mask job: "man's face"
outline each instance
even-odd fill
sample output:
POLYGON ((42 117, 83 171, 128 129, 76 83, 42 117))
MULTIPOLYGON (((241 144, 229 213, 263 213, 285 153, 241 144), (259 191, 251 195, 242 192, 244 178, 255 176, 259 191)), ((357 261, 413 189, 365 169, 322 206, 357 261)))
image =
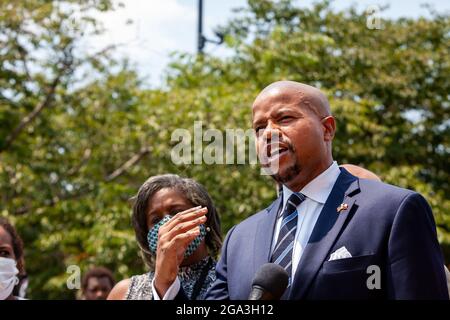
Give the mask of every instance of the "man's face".
POLYGON ((112 289, 112 285, 110 279, 107 277, 90 277, 88 281, 86 291, 84 295, 86 300, 106 300, 107 297, 112 289))
POLYGON ((288 186, 296 179, 303 175, 306 180, 309 175, 313 175, 315 170, 326 155, 325 129, 319 116, 308 107, 300 103, 300 98, 297 92, 293 92, 288 89, 281 89, 275 88, 257 98, 253 106, 253 125, 256 135, 257 152, 261 160, 265 154, 269 165, 278 169, 273 175, 275 180, 288 186), (279 140, 274 142, 274 135, 279 140), (278 163, 273 166, 274 161, 278 163))

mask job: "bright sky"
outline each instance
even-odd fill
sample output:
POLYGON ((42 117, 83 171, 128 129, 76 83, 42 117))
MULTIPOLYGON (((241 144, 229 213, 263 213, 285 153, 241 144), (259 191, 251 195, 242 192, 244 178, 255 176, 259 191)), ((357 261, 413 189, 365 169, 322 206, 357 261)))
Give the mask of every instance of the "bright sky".
MULTIPOLYGON (((125 7, 98 16, 107 30, 104 35, 92 41, 92 47, 99 48, 112 44, 123 44, 118 52, 118 56, 127 57, 138 69, 140 74, 146 78, 150 86, 159 86, 164 68, 170 60, 169 54, 174 51, 195 53, 197 44, 197 10, 198 0, 121 0, 125 7), (126 22, 130 20, 134 21, 130 25, 126 22)), ((394 1, 378 0, 362 0, 357 2, 357 8, 363 11, 371 5, 382 5, 389 4, 390 8, 381 16, 394 18, 402 16, 415 17, 422 15, 427 15, 427 10, 420 6, 424 3, 429 3, 439 12, 450 12, 450 0, 398 0, 394 1)), ((203 26, 204 34, 209 38, 214 38, 212 31, 215 26, 223 24, 233 16, 232 8, 246 6, 246 0, 203 0, 203 26)), ((207 44, 205 51, 221 56, 226 55, 226 51, 222 48, 213 44, 207 44)), ((348 8, 352 2, 345 0, 335 0, 332 6, 338 9, 348 8)), ((313 1, 309 0, 295 1, 301 6, 310 6, 313 1)))

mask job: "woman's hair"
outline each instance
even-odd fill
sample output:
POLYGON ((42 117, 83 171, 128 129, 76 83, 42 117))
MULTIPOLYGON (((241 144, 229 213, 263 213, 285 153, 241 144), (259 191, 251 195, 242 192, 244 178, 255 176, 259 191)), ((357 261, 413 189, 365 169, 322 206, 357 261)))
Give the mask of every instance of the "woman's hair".
POLYGON ((0 217, 0 227, 3 227, 10 235, 12 239, 12 247, 14 252, 15 258, 17 265, 17 269, 19 270, 19 274, 25 274, 24 256, 23 247, 23 242, 21 238, 14 227, 6 218, 2 217, 0 217))
POLYGON ((155 258, 150 252, 147 237, 149 229, 147 225, 147 217, 149 204, 149 200, 159 191, 166 188, 177 190, 181 194, 195 206, 207 207, 208 211, 206 215, 207 219, 205 226, 210 228, 205 237, 205 242, 210 254, 215 257, 218 255, 222 244, 220 221, 212 200, 204 187, 200 184, 192 179, 184 178, 174 174, 165 174, 151 177, 140 187, 133 206, 132 223, 134 228, 137 241, 140 248, 143 260, 150 269, 154 269, 155 258))

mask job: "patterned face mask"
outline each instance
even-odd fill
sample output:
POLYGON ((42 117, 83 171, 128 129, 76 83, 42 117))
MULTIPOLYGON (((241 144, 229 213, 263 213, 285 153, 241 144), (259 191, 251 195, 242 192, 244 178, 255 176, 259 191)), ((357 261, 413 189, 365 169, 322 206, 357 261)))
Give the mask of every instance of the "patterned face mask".
MULTIPOLYGON (((172 218, 172 216, 167 215, 162 219, 150 229, 147 236, 149 247, 150 252, 155 256, 157 251, 158 233, 160 227, 172 218)), ((186 250, 184 254, 184 258, 187 258, 195 252, 206 235, 206 229, 203 224, 199 226, 200 228, 200 235, 195 238, 189 245, 186 250)))

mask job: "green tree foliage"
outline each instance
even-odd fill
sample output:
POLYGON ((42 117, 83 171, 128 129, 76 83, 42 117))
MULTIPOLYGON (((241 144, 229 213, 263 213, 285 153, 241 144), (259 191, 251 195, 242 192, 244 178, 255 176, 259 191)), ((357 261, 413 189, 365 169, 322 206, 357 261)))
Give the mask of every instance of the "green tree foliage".
MULTIPOLYGON (((437 221, 439 238, 446 255, 450 259, 449 140, 449 16, 432 13, 432 18, 383 20, 380 31, 366 28, 366 15, 353 9, 342 12, 332 11, 328 1, 318 3, 309 9, 300 9, 290 1, 249 0, 246 8, 237 11, 235 17, 220 29, 225 32, 230 57, 221 59, 207 55, 197 57, 180 53, 175 55, 166 75, 166 83, 160 89, 143 89, 143 81, 127 63, 114 61, 108 49, 95 54, 84 52, 80 44, 88 34, 102 32, 91 12, 113 9, 109 1, 40 1, 13 2, 1 0, 0 15, 0 213, 14 221, 25 241, 27 270, 30 276, 30 298, 73 298, 76 292, 66 289, 67 266, 77 264, 84 272, 90 265, 103 265, 113 269, 118 279, 146 271, 140 260, 130 221, 131 198, 145 179, 152 175, 170 172, 195 178, 206 186, 221 214, 223 231, 270 203, 276 194, 273 180, 261 175, 257 166, 245 164, 202 164, 175 165, 171 159, 171 151, 178 142, 170 138, 176 129, 184 128, 193 134, 194 122, 201 121, 203 130, 214 128, 219 130, 251 128, 251 104, 259 90, 275 80, 288 79, 315 85, 327 93, 338 123, 338 130, 334 145, 334 157, 340 163, 358 164, 379 174, 384 181, 421 192, 430 202, 437 221)), ((207 152, 208 141, 204 141, 202 151, 207 152)))

